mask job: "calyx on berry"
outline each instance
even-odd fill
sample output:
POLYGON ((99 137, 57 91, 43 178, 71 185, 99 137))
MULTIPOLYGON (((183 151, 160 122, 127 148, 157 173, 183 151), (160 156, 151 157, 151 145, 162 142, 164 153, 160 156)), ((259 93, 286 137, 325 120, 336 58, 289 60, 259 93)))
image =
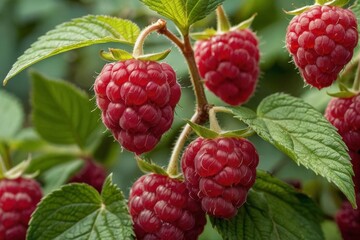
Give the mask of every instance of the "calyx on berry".
POLYGON ((309 5, 299 8, 290 11, 286 11, 284 12, 290 15, 298 15, 308 10, 314 6, 317 5, 331 6, 335 6, 342 7, 349 3, 349 0, 315 0, 315 2, 313 5, 309 5))

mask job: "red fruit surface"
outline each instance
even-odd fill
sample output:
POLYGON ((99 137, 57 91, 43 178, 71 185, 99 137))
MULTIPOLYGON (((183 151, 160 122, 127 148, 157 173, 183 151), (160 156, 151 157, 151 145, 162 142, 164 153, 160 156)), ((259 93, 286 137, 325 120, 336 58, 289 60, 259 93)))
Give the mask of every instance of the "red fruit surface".
POLYGON ((337 79, 338 75, 343 68, 352 58, 354 49, 358 42, 357 18, 351 10, 333 6, 323 6, 317 5, 294 17, 289 24, 286 35, 286 47, 292 56, 294 61, 306 83, 307 83, 319 89, 329 86, 337 79))
POLYGON ((99 192, 101 192, 102 187, 107 174, 105 168, 92 160, 87 159, 82 169, 74 176, 68 181, 70 182, 74 182, 85 183, 90 185, 94 187, 99 192))
POLYGON ((238 208, 245 203, 248 191, 253 186, 256 176, 256 170, 259 160, 256 150, 252 143, 245 139, 241 138, 220 138, 212 139, 196 138, 186 149, 182 157, 182 170, 184 174, 185 181, 191 197, 201 202, 202 207, 205 212, 216 217, 230 218, 236 215, 238 208))
POLYGON ((137 240, 147 239, 156 240, 196 240, 203 230, 206 223, 206 219, 205 214, 202 210, 198 202, 190 198, 184 182, 161 175, 157 174, 148 174, 141 177, 134 183, 130 191, 129 202, 129 210, 132 217, 135 232, 137 240))
POLYGON ((26 233, 31 215, 35 209, 42 196, 41 186, 34 180, 27 178, 20 177, 16 179, 4 179, 0 180, 0 240, 26 240, 26 233))
POLYGON ((194 47, 195 57, 201 78, 204 78, 206 87, 225 102, 231 105, 238 105, 247 101, 253 94, 255 90, 257 81, 259 74, 259 52, 258 41, 254 33, 248 29, 238 30, 218 34, 206 40, 200 40, 195 43, 194 47))
POLYGON ((356 152, 360 153, 360 94, 350 98, 335 98, 331 99, 325 111, 325 117, 337 128, 339 133, 350 150, 356 152))
MULTIPOLYGON (((341 208, 337 213, 335 217, 337 223, 341 233, 343 240, 359 240, 360 238, 360 210, 358 209, 353 209, 350 203, 346 201, 347 202, 344 202, 341 208)), ((360 203, 360 195, 358 195, 357 198, 357 204, 359 207, 360 203)))
POLYGON ((176 80, 176 75, 171 66, 165 63, 159 63, 152 61, 145 61, 133 59, 122 61, 106 64, 98 76, 95 81, 94 88, 98 107, 101 109, 103 122, 113 135, 125 149, 140 154, 152 150, 159 141, 161 137, 171 126, 174 116, 174 109, 180 98, 181 92, 180 86, 176 80))

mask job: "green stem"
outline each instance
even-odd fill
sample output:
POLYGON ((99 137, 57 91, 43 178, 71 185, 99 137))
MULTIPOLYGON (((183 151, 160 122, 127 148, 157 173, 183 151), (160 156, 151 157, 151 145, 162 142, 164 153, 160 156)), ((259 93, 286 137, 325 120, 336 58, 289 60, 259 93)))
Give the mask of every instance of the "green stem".
POLYGON ((234 115, 233 111, 225 107, 221 106, 215 106, 211 108, 213 109, 212 110, 215 112, 221 112, 234 115))
POLYGON ((133 51, 133 57, 135 57, 135 58, 140 56, 143 55, 143 47, 145 40, 149 34, 155 31, 159 31, 161 29, 166 27, 166 21, 162 19, 159 19, 158 21, 150 25, 144 29, 142 30, 135 43, 133 51))
POLYGON ((216 8, 217 23, 217 31, 222 32, 226 32, 230 30, 231 26, 231 25, 227 16, 226 15, 222 5, 221 5, 216 8))
MULTIPOLYGON (((192 130, 189 124, 186 124, 178 138, 173 149, 167 169, 167 173, 171 176, 176 176, 178 173, 178 163, 180 156, 181 153, 188 138, 188 137, 192 131, 192 130)), ((197 122, 199 115, 197 111, 193 116, 190 121, 193 122, 197 122)))
POLYGON ((209 111, 209 117, 210 125, 210 129, 218 133, 222 132, 221 131, 221 128, 216 117, 216 113, 212 107, 209 111))

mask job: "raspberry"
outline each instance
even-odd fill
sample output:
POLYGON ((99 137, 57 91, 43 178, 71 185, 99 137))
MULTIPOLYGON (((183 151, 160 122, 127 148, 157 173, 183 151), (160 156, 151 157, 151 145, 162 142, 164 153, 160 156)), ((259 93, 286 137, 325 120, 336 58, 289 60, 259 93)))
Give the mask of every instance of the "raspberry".
POLYGON ((184 183, 178 180, 169 178, 169 177, 157 174, 148 174, 141 177, 134 183, 130 191, 129 202, 129 209, 133 220, 135 233, 138 240, 144 239, 163 240, 168 240, 172 239, 181 240, 196 240, 203 230, 206 222, 205 214, 202 210, 198 202, 188 197, 188 191, 184 183))
MULTIPOLYGON (((344 240, 356 240, 360 239, 360 210, 358 209, 353 209, 350 203, 346 201, 342 205, 341 209, 336 213, 335 219, 341 232, 343 239, 344 240)), ((357 198, 357 204, 359 207, 360 201, 360 195, 358 195, 357 198)))
POLYGON ((93 161, 94 160, 87 159, 82 169, 74 176, 68 181, 70 182, 74 182, 85 183, 90 185, 94 187, 100 193, 105 179, 106 177, 106 172, 105 168, 98 164, 93 161))
POLYGON ((27 178, 20 177, 15 179, 4 179, 0 180, 0 240, 21 240, 26 238, 26 233, 31 214, 35 209, 42 196, 41 187, 35 180, 27 178))
POLYGON ((329 86, 337 79, 339 73, 343 68, 352 58, 354 49, 358 41, 357 19, 351 10, 333 6, 323 6, 317 5, 294 17, 289 24, 286 35, 286 46, 291 55, 302 76, 307 83, 319 89, 329 86))
POLYGON ((95 81, 94 87, 97 103, 102 112, 102 119, 104 123, 123 147, 130 151, 140 154, 152 150, 159 141, 163 133, 167 131, 171 126, 174 116, 174 109, 180 98, 181 92, 180 86, 176 80, 176 75, 173 69, 167 63, 159 63, 152 61, 145 61, 133 59, 122 61, 106 64, 98 76, 95 81))
POLYGON ((201 77, 205 79, 205 84, 208 89, 225 102, 231 105, 238 105, 247 101, 254 93, 259 73, 259 54, 258 41, 254 33, 250 29, 232 31, 216 35, 207 40, 199 40, 194 44, 195 57, 201 77))
POLYGON ((339 133, 350 150, 356 152, 360 153, 360 94, 350 98, 335 98, 331 99, 325 111, 325 117, 337 128, 339 133))
POLYGON ((182 157, 182 168, 184 175, 186 185, 192 198, 201 201, 202 208, 207 213, 216 217, 231 218, 237 214, 237 209, 245 203, 248 191, 253 186, 256 176, 256 170, 259 160, 257 152, 252 143, 245 139, 239 138, 227 138, 205 139, 200 137, 193 141, 186 149, 182 157))

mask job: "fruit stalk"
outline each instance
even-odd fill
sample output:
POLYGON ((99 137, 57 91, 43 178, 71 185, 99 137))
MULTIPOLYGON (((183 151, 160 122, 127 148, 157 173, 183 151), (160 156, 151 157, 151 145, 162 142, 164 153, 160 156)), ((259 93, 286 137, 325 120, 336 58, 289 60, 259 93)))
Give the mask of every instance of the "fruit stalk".
POLYGON ((211 108, 209 111, 209 117, 210 125, 210 129, 218 133, 222 132, 221 131, 221 128, 216 117, 216 113, 214 109, 215 108, 211 108))
POLYGON ((153 32, 161 29, 166 27, 166 21, 162 19, 159 19, 158 21, 150 25, 141 31, 141 32, 134 45, 133 53, 133 57, 135 57, 135 58, 140 56, 143 55, 143 48, 144 42, 148 35, 153 32))
MULTIPOLYGON (((188 138, 188 137, 192 130, 189 124, 186 124, 178 138, 172 151, 172 152, 168 166, 166 172, 171 176, 176 176, 178 173, 178 163, 181 152, 188 138)), ((197 112, 196 111, 190 121, 192 122, 196 122, 199 118, 199 113, 197 112)))

